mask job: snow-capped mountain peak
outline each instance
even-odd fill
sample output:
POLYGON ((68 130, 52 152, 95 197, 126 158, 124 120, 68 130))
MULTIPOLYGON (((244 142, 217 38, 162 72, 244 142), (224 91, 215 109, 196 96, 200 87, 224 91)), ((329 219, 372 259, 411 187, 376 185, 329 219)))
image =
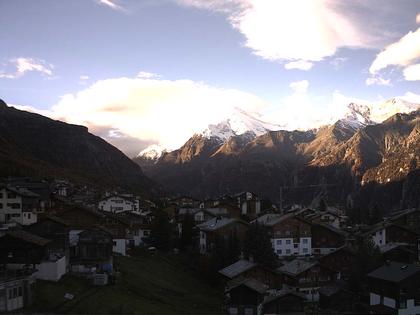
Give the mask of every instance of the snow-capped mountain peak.
POLYGON ((259 114, 249 113, 239 108, 235 108, 235 111, 229 117, 217 124, 210 124, 202 133, 202 135, 208 138, 213 137, 219 138, 220 140, 224 142, 233 136, 237 135, 241 135, 245 133, 252 133, 256 136, 259 136, 271 130, 278 130, 284 128, 284 126, 279 125, 266 122, 261 120, 258 115, 259 114))
POLYGON ((356 130, 366 126, 382 122, 392 116, 398 113, 408 113, 420 108, 420 104, 412 103, 407 101, 400 97, 396 97, 381 103, 365 104, 350 103, 347 107, 347 110, 343 118, 338 120, 338 123, 344 127, 356 130))
POLYGON ((167 151, 163 146, 156 144, 154 144, 149 146, 143 150, 138 154, 138 157, 141 157, 150 160, 155 160, 159 159, 162 155, 163 153, 167 151))
POLYGON ((354 103, 350 103, 347 107, 347 111, 342 119, 339 119, 337 123, 346 128, 354 130, 357 130, 366 126, 367 125, 374 124, 370 117, 371 115, 370 109, 368 105, 354 103))

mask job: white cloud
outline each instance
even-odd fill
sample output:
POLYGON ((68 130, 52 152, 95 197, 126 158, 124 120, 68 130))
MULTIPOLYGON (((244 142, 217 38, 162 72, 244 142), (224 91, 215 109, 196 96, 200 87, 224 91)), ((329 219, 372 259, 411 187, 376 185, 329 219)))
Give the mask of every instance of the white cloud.
POLYGON ((78 78, 83 81, 88 80, 89 80, 90 77, 87 75, 82 75, 78 78))
POLYGON ((50 77, 53 75, 53 65, 47 63, 43 60, 39 59, 19 57, 14 59, 9 60, 8 64, 15 69, 12 72, 0 71, 0 78, 4 78, 15 79, 23 76, 28 72, 38 72, 45 76, 50 77))
POLYGON ((405 68, 403 71, 404 76, 406 80, 411 81, 419 81, 420 79, 420 64, 414 64, 405 68))
POLYGON ((289 84, 291 85, 289 85, 295 93, 302 94, 306 93, 309 86, 309 82, 306 80, 302 80, 300 81, 296 81, 289 84))
POLYGON ((378 28, 373 26, 365 27, 366 19, 359 15, 356 19, 354 14, 365 11, 356 6, 364 7, 363 1, 349 3, 330 0, 234 0, 227 1, 216 0, 174 0, 177 2, 188 6, 220 12, 227 15, 228 20, 234 28, 245 36, 245 46, 250 48, 257 55, 265 59, 276 61, 289 61, 294 62, 298 60, 309 62, 319 61, 328 56, 333 56, 340 47, 373 47, 380 42, 388 40, 387 32, 378 33, 378 28), (349 10, 352 14, 350 18, 349 10))
MULTIPOLYGON (((99 130, 112 142, 128 139, 136 139, 148 144, 156 143, 172 149, 178 148, 194 133, 203 131, 208 124, 219 122, 227 116, 237 107, 247 110, 256 111, 265 106, 265 102, 253 95, 239 90, 217 88, 202 83, 189 80, 178 80, 174 81, 158 79, 127 78, 126 77, 99 81, 77 93, 64 95, 58 103, 50 109, 49 117, 72 123, 86 125, 92 130, 99 130)), ((136 148, 137 152, 142 148, 136 148)))
POLYGON ((159 75, 155 73, 145 71, 141 71, 137 74, 137 78, 147 79, 160 78, 160 75, 159 75))
POLYGON ((385 79, 377 75, 372 77, 367 78, 365 82, 367 86, 374 85, 379 85, 390 86, 391 84, 391 80, 389 79, 385 79))
POLYGON ((420 12, 418 15, 417 13, 416 19, 416 23, 419 24, 420 24, 420 12))
POLYGON ((120 11, 123 12, 127 12, 126 9, 121 6, 117 4, 116 4, 114 0, 96 0, 96 1, 98 4, 106 6, 114 10, 120 11))
POLYGON ((420 104, 420 94, 416 94, 412 92, 406 92, 401 98, 406 101, 410 103, 419 104, 420 104))
POLYGON ((314 63, 303 60, 299 60, 297 61, 293 61, 285 64, 284 68, 288 70, 293 69, 297 69, 306 71, 311 69, 313 66, 313 64, 314 63))
POLYGON ((389 66, 398 66, 405 67, 409 65, 417 59, 420 58, 420 27, 416 31, 410 32, 404 36, 396 42, 388 46, 382 51, 378 54, 373 62, 370 67, 369 70, 371 74, 375 74, 389 66))

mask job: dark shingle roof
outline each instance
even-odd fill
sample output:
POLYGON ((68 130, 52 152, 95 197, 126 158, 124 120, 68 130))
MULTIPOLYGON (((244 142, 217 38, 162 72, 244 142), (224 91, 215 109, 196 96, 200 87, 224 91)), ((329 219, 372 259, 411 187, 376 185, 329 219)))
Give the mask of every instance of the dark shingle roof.
POLYGON ((264 299, 263 304, 266 304, 271 302, 275 300, 283 297, 289 295, 293 295, 303 300, 305 300, 306 299, 304 294, 291 290, 281 290, 283 291, 279 291, 273 295, 266 296, 264 299))
POLYGON ((196 226, 203 231, 214 231, 219 229, 225 226, 229 225, 233 223, 241 223, 247 225, 247 223, 243 221, 233 218, 229 218, 221 217, 223 218, 216 217, 212 219, 196 226))
POLYGON ((219 273, 231 279, 236 277, 246 271, 256 266, 257 264, 253 262, 251 262, 247 260, 239 260, 233 264, 224 268, 220 270, 219 269, 219 273))
POLYGON ((14 231, 10 231, 5 234, 21 240, 40 246, 44 246, 50 242, 50 240, 31 233, 27 232, 23 230, 12 230, 14 231))
POLYGON ((282 266, 278 268, 277 267, 277 271, 291 276, 296 276, 318 264, 318 262, 316 261, 309 261, 300 259, 296 259, 290 262, 289 262, 282 266))
POLYGON ((390 262, 375 270, 368 274, 368 277, 374 278, 397 283, 408 278, 420 273, 420 267, 419 265, 399 263, 400 262, 390 262))
POLYGON ((265 293, 267 289, 267 286, 256 279, 239 277, 232 280, 228 282, 225 292, 228 292, 235 288, 240 286, 243 285, 261 294, 265 293))

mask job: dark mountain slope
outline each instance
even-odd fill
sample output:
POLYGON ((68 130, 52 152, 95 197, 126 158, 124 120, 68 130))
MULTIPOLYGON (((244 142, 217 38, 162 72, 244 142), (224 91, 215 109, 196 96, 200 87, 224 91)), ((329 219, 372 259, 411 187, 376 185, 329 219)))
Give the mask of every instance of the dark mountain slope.
POLYGON ((89 133, 86 127, 75 125, 53 120, 40 115, 18 110, 8 106, 0 100, 0 176, 32 175, 31 176, 67 178, 75 181, 110 187, 119 186, 136 190, 147 190, 153 186, 151 181, 143 173, 140 167, 134 163, 120 151, 100 138, 89 133))

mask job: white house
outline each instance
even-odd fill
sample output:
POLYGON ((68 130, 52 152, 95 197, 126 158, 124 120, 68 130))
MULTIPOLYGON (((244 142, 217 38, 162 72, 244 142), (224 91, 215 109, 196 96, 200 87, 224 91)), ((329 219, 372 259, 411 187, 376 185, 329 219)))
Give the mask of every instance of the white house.
POLYGON ((311 255, 312 251, 312 243, 311 224, 301 218, 294 213, 282 214, 266 214, 256 219, 251 223, 257 223, 266 226, 269 231, 274 252, 280 257, 289 256, 302 256, 311 255))
POLYGON ((37 212, 40 205, 39 197, 40 196, 26 189, 22 188, 17 188, 9 186, 0 187, 0 223, 16 222, 22 225, 29 225, 37 222, 37 212))
POLYGON ((135 199, 126 197, 121 195, 113 195, 111 196, 105 197, 105 198, 100 201, 99 200, 98 208, 99 210, 114 213, 130 212, 134 212, 137 211, 138 203, 135 199))

